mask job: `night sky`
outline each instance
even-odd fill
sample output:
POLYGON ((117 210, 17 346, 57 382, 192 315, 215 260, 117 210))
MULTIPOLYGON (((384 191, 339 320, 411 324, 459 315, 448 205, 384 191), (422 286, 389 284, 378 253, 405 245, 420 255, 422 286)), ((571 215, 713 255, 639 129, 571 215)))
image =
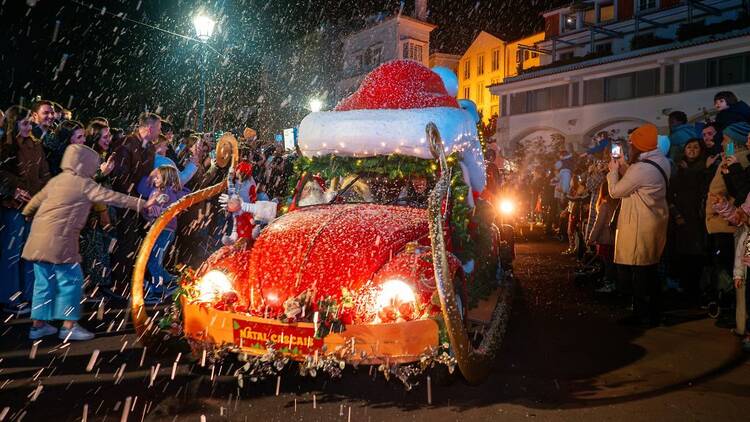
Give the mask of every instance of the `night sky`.
MULTIPOLYGON (((207 54, 208 108, 209 126, 220 127, 264 126, 273 131, 295 123, 304 115, 308 95, 325 93, 334 80, 337 66, 311 39, 334 42, 347 32, 363 28, 368 18, 378 14, 411 13, 414 1, 372 0, 332 0, 291 2, 272 0, 0 0, 0 19, 5 40, 0 47, 1 71, 0 108, 23 101, 27 104, 37 94, 73 109, 76 117, 84 121, 96 115, 108 116, 118 125, 128 125, 140 111, 156 111, 175 120, 178 126, 192 126, 195 122, 202 54, 207 54), (201 8, 219 21, 217 31, 209 42, 216 52, 206 52, 200 43, 123 20, 122 16, 193 38, 192 16, 201 8), (263 115, 272 117, 262 123, 258 121, 263 115)), ((429 20, 440 27, 432 35, 432 50, 460 54, 481 29, 509 40, 541 30, 542 20, 538 13, 565 2, 557 0, 505 0, 483 1, 437 0, 429 2, 429 20)))

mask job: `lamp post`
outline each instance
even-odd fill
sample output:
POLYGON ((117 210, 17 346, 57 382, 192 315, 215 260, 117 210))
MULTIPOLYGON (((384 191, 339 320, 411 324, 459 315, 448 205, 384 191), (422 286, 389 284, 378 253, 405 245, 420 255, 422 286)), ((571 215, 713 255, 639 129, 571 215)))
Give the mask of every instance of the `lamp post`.
MULTIPOLYGON (((203 132, 204 128, 206 94, 206 78, 207 56, 207 49, 203 48, 202 54, 201 71, 201 81, 199 105, 199 115, 198 130, 203 132)), ((196 32, 197 38, 205 44, 209 40, 213 33, 215 25, 215 21, 211 18, 202 14, 194 16, 193 22, 196 32)))

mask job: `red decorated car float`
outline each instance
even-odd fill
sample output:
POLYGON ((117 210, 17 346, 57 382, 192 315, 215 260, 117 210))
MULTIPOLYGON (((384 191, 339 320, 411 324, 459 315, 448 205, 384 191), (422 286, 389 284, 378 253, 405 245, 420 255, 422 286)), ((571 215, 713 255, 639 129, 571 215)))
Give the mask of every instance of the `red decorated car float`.
MULTIPOLYGON (((182 331, 198 355, 219 350, 237 353, 250 369, 262 362, 297 360, 304 374, 351 364, 378 365, 382 369, 414 363, 423 369, 436 363, 457 364, 467 381, 480 382, 486 375, 486 360, 492 358, 502 338, 510 304, 508 267, 512 258, 512 232, 497 230, 491 206, 483 200, 484 166, 474 116, 455 100, 451 81, 414 61, 394 61, 380 66, 364 80, 359 90, 330 112, 312 113, 302 121, 299 132, 300 174, 288 212, 270 222, 256 239, 220 248, 197 271, 184 274, 180 298, 182 331)), ((139 335, 146 340, 158 329, 156 321, 147 317, 142 296, 144 266, 158 233, 177 212, 225 191, 226 182, 184 197, 155 222, 141 248, 133 278, 133 318, 139 335)), ((224 145, 232 145, 231 135, 226 135, 224 145)), ((236 164, 236 141, 232 155, 236 164)))

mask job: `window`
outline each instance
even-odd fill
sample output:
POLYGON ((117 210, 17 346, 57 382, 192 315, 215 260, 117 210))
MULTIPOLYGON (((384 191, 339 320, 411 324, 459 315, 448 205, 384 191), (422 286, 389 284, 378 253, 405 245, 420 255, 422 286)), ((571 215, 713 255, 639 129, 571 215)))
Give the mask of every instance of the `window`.
POLYGON ((576 107, 580 105, 579 100, 579 92, 580 86, 579 82, 574 82, 572 85, 572 98, 571 105, 572 107, 576 107))
POLYGON ((568 94, 569 86, 566 84, 548 88, 549 92, 549 97, 550 109, 555 109, 564 108, 568 107, 568 94))
POLYGON ((360 70, 364 68, 364 57, 362 53, 359 53, 355 55, 354 60, 354 66, 355 70, 360 70))
POLYGON ((601 43, 596 45, 595 50, 598 53, 611 53, 612 51, 612 44, 613 43, 610 42, 606 43, 601 43))
POLYGON ((596 8, 592 8, 587 10, 584 12, 584 23, 587 24, 595 24, 597 23, 596 12, 596 8))
POLYGON ((614 2, 609 3, 611 4, 606 5, 600 4, 600 8, 599 21, 600 23, 604 23, 609 22, 615 20, 615 7, 614 2))
POLYGON ((422 45, 412 42, 404 42, 403 45, 402 57, 405 59, 409 59, 421 62, 423 61, 423 49, 422 45))
POLYGON ((485 55, 481 54, 477 56, 477 75, 480 76, 484 74, 484 56, 485 55))
POLYGON ((659 95, 660 81, 660 68, 656 68, 642 71, 635 72, 635 97, 638 98, 659 95))
POLYGON ((468 86, 464 88, 464 99, 470 99, 470 86, 469 88, 468 86))
MULTIPOLYGON (((499 100, 499 96, 495 95, 490 89, 490 93, 491 97, 490 98, 492 103, 497 103, 499 100)), ((492 79, 490 83, 490 85, 496 85, 500 83, 502 81, 499 79, 492 79)))
POLYGON ((574 14, 570 14, 566 15, 562 15, 562 32, 566 32, 573 31, 577 29, 577 16, 574 14))
POLYGON ((697 61, 684 63, 680 64, 680 89, 684 91, 750 82, 750 53, 743 53, 743 54, 720 57, 697 61))
POLYGON ((507 99, 507 95, 502 95, 501 100, 501 116, 503 116, 503 117, 508 115, 507 99))
POLYGON ((588 80, 584 81, 584 104, 594 104, 604 102, 604 81, 603 77, 598 79, 588 80))
POLYGON ((471 66, 470 59, 467 59, 464 63, 464 69, 463 76, 464 80, 470 79, 471 75, 470 69, 471 71, 471 66))
POLYGON ((568 60, 574 58, 574 51, 569 51, 567 52, 563 52, 559 54, 559 60, 568 60))
POLYGON ((744 82, 745 78, 743 70, 745 59, 742 55, 738 55, 718 59, 718 86, 726 85, 730 85, 744 82))
POLYGON ((492 60, 491 67, 492 71, 497 71, 500 67, 500 49, 494 49, 492 52, 492 60))
POLYGON ((705 60, 700 61, 685 63, 680 65, 681 79, 680 77, 681 87, 681 91, 684 91, 707 88, 707 61, 705 60))
POLYGON ((539 53, 535 52, 532 52, 531 54, 531 58, 534 59, 535 59, 539 57, 539 53))
POLYGON ((529 60, 530 56, 530 52, 528 50, 524 50, 524 61, 529 60))
POLYGON ((376 66, 380 64, 381 62, 382 56, 382 52, 383 48, 382 45, 375 45, 377 46, 370 47, 370 66, 376 66))
POLYGON ((612 101, 623 100, 633 98, 634 94, 634 78, 632 72, 631 74, 619 75, 605 78, 605 101, 612 101))
POLYGON ((527 99, 527 95, 526 91, 521 93, 511 94, 510 97, 510 104, 509 106, 511 115, 521 114, 526 113, 527 99))
POLYGON ((644 11, 657 8, 658 6, 658 0, 638 0, 638 10, 640 11, 644 11))
POLYGON ((481 105, 484 101, 484 90, 485 90, 481 81, 477 84, 477 101, 478 105, 481 105))

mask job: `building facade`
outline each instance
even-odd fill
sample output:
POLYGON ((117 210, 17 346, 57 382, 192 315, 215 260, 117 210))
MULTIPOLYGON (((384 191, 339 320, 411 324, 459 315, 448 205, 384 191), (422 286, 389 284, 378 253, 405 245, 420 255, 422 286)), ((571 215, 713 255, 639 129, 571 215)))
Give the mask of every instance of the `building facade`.
POLYGON ((494 97, 488 86, 502 82, 504 78, 518 74, 519 67, 525 69, 540 65, 539 52, 526 50, 520 46, 532 46, 537 43, 544 40, 544 33, 537 34, 514 42, 507 42, 487 32, 481 31, 470 46, 460 58, 457 74, 459 82, 458 98, 469 99, 476 103, 479 111, 486 124, 492 115, 499 115, 500 100, 494 97))
POLYGON ((460 62, 461 57, 460 55, 444 53, 436 52, 430 54, 429 59, 429 68, 438 67, 444 67, 450 69, 455 73, 458 74, 459 60, 460 62))
POLYGON ((339 100, 354 92, 358 88, 361 81, 369 72, 382 63, 397 59, 411 59, 422 63, 427 66, 430 58, 429 49, 430 34, 436 26, 416 18, 403 15, 397 15, 388 18, 365 29, 351 34, 344 38, 343 45, 343 72, 339 81, 336 86, 336 96, 339 100))
POLYGON ((713 96, 717 91, 728 90, 745 99, 750 98, 750 23, 747 16, 747 2, 742 0, 596 0, 587 2, 575 2, 570 6, 545 13, 545 39, 537 45, 541 58, 540 66, 506 78, 500 83, 492 85, 490 90, 499 100, 500 116, 495 136, 504 150, 512 149, 520 142, 559 135, 564 136, 570 149, 579 150, 585 148, 596 133, 606 130, 624 138, 628 130, 646 122, 655 123, 663 134, 668 133, 667 115, 674 110, 684 111, 692 121, 703 119, 713 113, 713 96))

